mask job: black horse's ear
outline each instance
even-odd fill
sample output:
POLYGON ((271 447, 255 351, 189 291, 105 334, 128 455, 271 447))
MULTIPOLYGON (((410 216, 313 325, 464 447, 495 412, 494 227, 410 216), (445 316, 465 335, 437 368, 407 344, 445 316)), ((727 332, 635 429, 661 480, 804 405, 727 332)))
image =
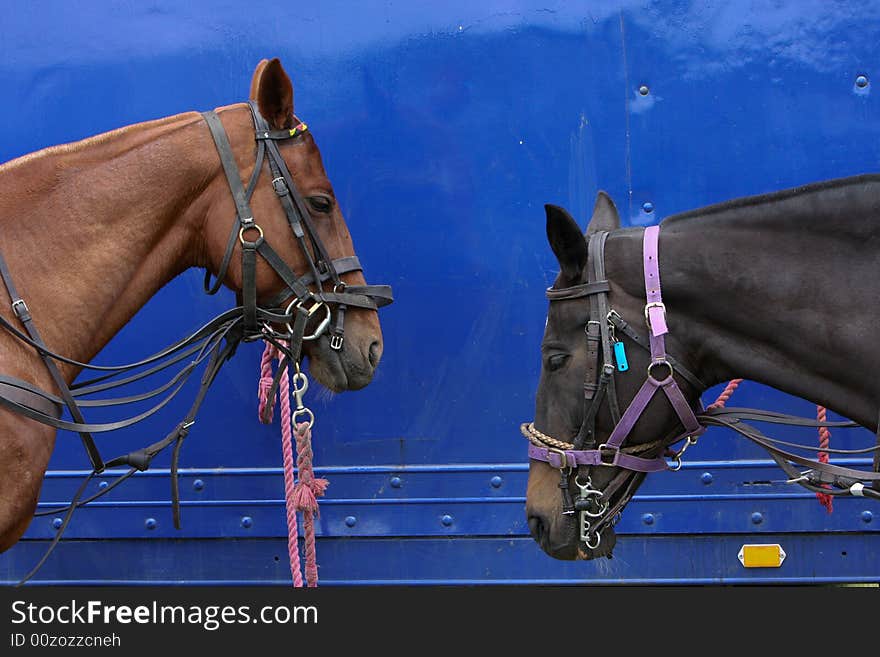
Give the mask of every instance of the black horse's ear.
POLYGON ((583 234, 577 223, 566 210, 558 206, 547 204, 545 208, 546 214, 546 226, 548 241, 560 265, 562 273, 568 280, 578 280, 587 262, 587 244, 583 234))
POLYGON ((587 228, 587 235, 597 231, 612 231, 620 228, 620 218, 617 210, 610 196, 605 192, 600 190, 597 195, 591 220, 587 228))

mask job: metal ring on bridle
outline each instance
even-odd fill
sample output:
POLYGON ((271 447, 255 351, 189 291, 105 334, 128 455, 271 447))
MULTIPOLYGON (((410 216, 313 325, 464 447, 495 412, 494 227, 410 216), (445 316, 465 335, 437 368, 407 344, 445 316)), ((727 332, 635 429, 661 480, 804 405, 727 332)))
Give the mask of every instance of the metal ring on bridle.
MULTIPOLYGON (((316 339, 322 335, 329 325, 331 320, 331 312, 329 306, 322 301, 318 301, 312 308, 307 311, 310 316, 319 310, 320 306, 324 308, 326 314, 314 332, 310 335, 304 335, 301 339, 306 341, 316 339)), ((302 303, 295 298, 285 309, 285 314, 289 315, 292 309, 302 303)), ((293 328, 290 323, 284 323, 288 330, 289 334, 293 334, 293 328)))
POLYGON ((591 544, 589 540, 589 535, 584 541, 585 545, 592 550, 597 549, 601 542, 601 534, 598 532, 592 535, 595 537, 595 544, 591 544))
POLYGON ((242 244, 248 243, 255 244, 264 238, 264 234, 261 228, 258 224, 254 223, 250 223, 241 227, 239 231, 239 239, 242 244), (250 242, 244 238, 245 233, 249 230, 256 230, 259 235, 257 240, 253 242, 250 242))
POLYGON ((672 365, 666 360, 658 360, 656 361, 652 361, 647 367, 647 376, 655 381, 660 382, 666 381, 672 377, 674 372, 672 365), (667 376, 661 377, 654 376, 653 371, 655 367, 666 367, 668 370, 667 376))

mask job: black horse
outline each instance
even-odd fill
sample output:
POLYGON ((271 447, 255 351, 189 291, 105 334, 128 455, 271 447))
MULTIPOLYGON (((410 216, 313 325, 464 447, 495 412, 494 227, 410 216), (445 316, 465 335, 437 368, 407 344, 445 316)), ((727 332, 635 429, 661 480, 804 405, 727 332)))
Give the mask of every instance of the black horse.
POLYGON ((610 557, 614 543, 613 523, 649 472, 669 467, 663 456, 673 444, 692 440, 709 425, 729 426, 766 448, 790 477, 811 490, 877 497, 877 449, 874 445, 857 452, 874 455, 875 473, 819 464, 793 455, 742 420, 799 421, 747 409, 702 409, 699 395, 712 385, 736 378, 753 380, 813 402, 852 420, 825 426, 861 426, 877 432, 880 407, 880 351, 877 347, 880 234, 880 175, 865 175, 808 185, 770 194, 742 198, 668 217, 657 229, 621 228, 617 210, 607 194, 599 192, 586 234, 563 208, 546 205, 548 239, 561 270, 548 295, 551 301, 542 346, 542 369, 536 397, 535 421, 521 427, 531 444, 526 511, 532 536, 550 556, 562 559, 610 557))

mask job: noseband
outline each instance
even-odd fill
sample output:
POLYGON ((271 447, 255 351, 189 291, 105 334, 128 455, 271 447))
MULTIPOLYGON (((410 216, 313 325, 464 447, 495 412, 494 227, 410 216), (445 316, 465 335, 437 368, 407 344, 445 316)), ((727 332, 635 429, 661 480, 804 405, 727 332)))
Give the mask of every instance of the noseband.
POLYGON ((647 339, 628 324, 609 304, 610 285, 605 277, 604 250, 608 232, 602 231, 591 234, 588 245, 589 268, 586 283, 570 287, 546 290, 550 303, 587 297, 590 304, 590 318, 585 328, 587 347, 587 366, 584 383, 584 412, 580 430, 571 443, 556 439, 537 430, 532 422, 521 425, 521 432, 530 441, 528 453, 531 460, 544 461, 560 471, 559 487, 562 492, 562 514, 572 516, 578 511, 579 538, 591 549, 599 547, 602 529, 614 523, 646 473, 680 468, 680 461, 671 465, 663 456, 646 457, 635 454, 667 446, 686 438, 688 442, 676 455, 676 460, 705 430, 673 377, 676 372, 701 391, 707 386, 666 352, 665 336, 668 332, 665 306, 662 300, 658 258, 659 225, 645 228, 643 243, 644 274, 646 297, 644 315, 648 330, 647 339), (651 400, 659 391, 663 392, 685 430, 670 438, 625 448, 624 443, 651 400), (619 330, 651 354, 645 381, 622 415, 615 388, 615 371, 626 372, 628 367, 623 344, 615 336, 619 330), (597 444, 595 423, 600 406, 607 399, 614 427, 606 442, 597 444), (614 467, 623 469, 602 491, 592 487, 591 468, 614 467), (575 483, 580 491, 574 501, 569 491, 569 478, 576 469, 575 483), (628 481, 628 485, 612 507, 609 499, 628 481))

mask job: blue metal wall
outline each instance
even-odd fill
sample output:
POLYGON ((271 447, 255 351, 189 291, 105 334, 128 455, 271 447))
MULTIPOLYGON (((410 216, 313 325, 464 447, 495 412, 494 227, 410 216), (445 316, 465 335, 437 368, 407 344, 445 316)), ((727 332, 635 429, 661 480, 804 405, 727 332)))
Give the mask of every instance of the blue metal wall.
MULTIPOLYGON (((585 225, 597 189, 611 193, 627 226, 653 224, 666 215, 730 198, 877 170, 880 157, 880 118, 874 84, 880 83, 880 2, 807 0, 731 2, 625 1, 565 2, 412 2, 324 0, 312 3, 153 0, 139 3, 5 0, 0 18, 0 161, 136 122, 245 100, 253 67, 263 57, 279 56, 295 82, 297 112, 312 127, 370 281, 392 283, 397 301, 381 313, 386 352, 374 382, 361 392, 332 395, 311 389, 307 399, 319 418, 314 431, 315 463, 332 482, 320 510, 318 556, 322 584, 474 582, 667 583, 719 582, 879 581, 880 509, 869 501, 837 500, 830 515, 812 497, 780 483, 784 476, 760 450, 721 430, 709 430, 680 472, 651 475, 623 516, 615 560, 569 563, 553 561, 529 538, 524 516, 526 455, 518 424, 532 417, 548 286, 557 267, 545 240, 543 203, 565 204, 585 225), (788 556, 779 569, 744 569, 735 556, 743 543, 781 543, 788 556)), ((256 391, 260 346, 245 344, 219 377, 183 450, 183 530, 171 528, 166 460, 78 514, 36 582, 288 582, 279 427, 256 421, 256 391)), ((200 272, 192 270, 161 291, 96 359, 102 364, 150 354, 234 303, 231 293, 203 296, 200 272)), ((43 491, 43 504, 68 500, 87 464, 77 437, 61 433, 43 491)), ((0 557, 0 579, 13 583, 36 562, 55 530, 50 517, 36 520, 21 543, 0 557)), ((156 440, 185 412, 186 398, 152 421, 100 439, 104 452, 116 454, 156 440)), ((813 405, 756 384, 743 384, 737 403, 811 415, 813 405)), ((868 432, 833 432, 838 445, 867 444, 868 432)), ((810 431, 791 436, 815 441, 810 431)))

